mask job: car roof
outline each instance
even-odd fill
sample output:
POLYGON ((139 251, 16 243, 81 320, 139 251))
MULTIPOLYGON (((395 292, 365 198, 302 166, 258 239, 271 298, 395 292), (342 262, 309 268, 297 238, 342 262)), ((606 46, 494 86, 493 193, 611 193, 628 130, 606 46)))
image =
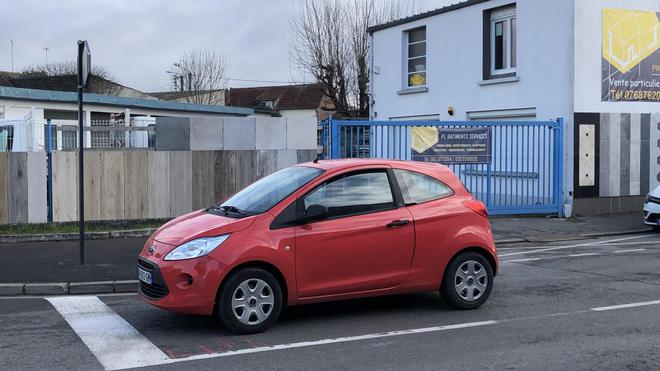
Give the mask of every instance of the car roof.
POLYGON ((380 166, 387 165, 395 168, 412 169, 418 169, 422 171, 426 169, 432 171, 441 168, 448 169, 447 166, 436 163, 413 161, 382 159, 370 159, 360 158, 358 159, 346 159, 324 160, 320 160, 317 162, 310 162, 302 163, 296 166, 306 166, 318 168, 329 171, 347 169, 352 167, 365 166, 380 166))

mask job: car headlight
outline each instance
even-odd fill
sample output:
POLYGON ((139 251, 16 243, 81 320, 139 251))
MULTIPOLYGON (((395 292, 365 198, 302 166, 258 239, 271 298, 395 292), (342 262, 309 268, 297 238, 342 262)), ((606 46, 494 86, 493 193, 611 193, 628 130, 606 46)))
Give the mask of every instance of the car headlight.
POLYGON ((203 237, 185 243, 177 247, 168 253, 164 258, 164 260, 168 261, 190 259, 206 255, 225 241, 229 236, 229 234, 225 234, 217 237, 203 237))

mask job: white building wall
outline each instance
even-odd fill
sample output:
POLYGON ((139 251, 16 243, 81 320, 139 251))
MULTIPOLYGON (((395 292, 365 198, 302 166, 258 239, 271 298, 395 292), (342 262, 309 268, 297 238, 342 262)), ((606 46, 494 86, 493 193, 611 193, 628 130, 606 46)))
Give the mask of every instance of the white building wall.
POLYGON ((564 152, 564 198, 569 200, 573 182, 573 99, 572 95, 573 49, 573 0, 526 0, 516 2, 517 22, 517 81, 491 84, 483 84, 483 10, 514 3, 510 1, 494 0, 374 32, 372 36, 373 70, 371 84, 373 104, 370 115, 373 120, 387 120, 424 116, 441 120, 467 120, 474 116, 489 117, 493 120, 521 119, 513 116, 522 114, 526 120, 554 120, 560 117, 565 119, 564 152), (403 53, 404 31, 426 25, 427 69, 427 93, 398 94, 403 89, 405 64, 403 53), (453 108, 454 116, 448 114, 448 106, 453 108))
POLYGON ((574 112, 579 113, 596 113, 600 119, 598 123, 600 139, 598 193, 594 196, 607 197, 642 196, 660 183, 660 102, 612 102, 602 101, 602 71, 603 67, 602 16, 603 8, 660 12, 660 0, 591 0, 589 1, 575 1, 574 73, 575 77, 574 92, 574 112))

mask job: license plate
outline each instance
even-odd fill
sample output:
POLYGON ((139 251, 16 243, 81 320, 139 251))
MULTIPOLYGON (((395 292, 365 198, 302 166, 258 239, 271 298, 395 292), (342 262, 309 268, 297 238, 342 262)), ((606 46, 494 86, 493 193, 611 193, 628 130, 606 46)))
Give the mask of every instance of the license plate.
POLYGON ((152 284, 153 283, 152 278, 152 274, 149 272, 142 269, 138 267, 138 279, 148 284, 152 284))

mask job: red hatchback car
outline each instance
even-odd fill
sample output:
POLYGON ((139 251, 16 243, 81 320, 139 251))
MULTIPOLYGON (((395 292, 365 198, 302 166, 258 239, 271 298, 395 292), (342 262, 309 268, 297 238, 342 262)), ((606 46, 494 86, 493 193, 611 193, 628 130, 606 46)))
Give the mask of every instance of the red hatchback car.
POLYGON ((138 274, 141 298, 158 307, 181 312, 217 316, 228 329, 242 334, 263 331, 275 322, 284 306, 381 295, 438 290, 449 304, 460 309, 477 308, 487 300, 491 292, 498 261, 486 210, 482 202, 476 201, 450 169, 438 164, 401 161, 352 159, 306 163, 280 170, 257 181, 220 204, 179 217, 165 224, 150 237, 138 258, 138 274))

